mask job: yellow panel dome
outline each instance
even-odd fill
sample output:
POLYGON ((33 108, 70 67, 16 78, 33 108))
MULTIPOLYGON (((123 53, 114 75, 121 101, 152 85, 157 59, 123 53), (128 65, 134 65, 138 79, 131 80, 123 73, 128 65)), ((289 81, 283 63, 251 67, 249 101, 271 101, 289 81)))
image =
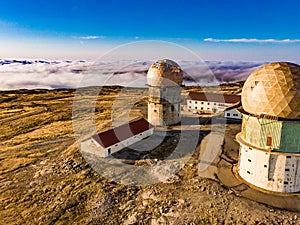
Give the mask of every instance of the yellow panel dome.
POLYGON ((244 110, 249 113, 259 115, 264 114, 289 119, 300 119, 300 66, 296 64, 285 62, 275 62, 260 67, 253 72, 245 82, 242 93, 242 103, 244 110))
POLYGON ((152 64, 148 71, 147 76, 147 81, 148 85, 153 86, 171 86, 182 85, 183 79, 183 72, 179 65, 175 62, 171 60, 165 59, 163 60, 159 60, 152 64))

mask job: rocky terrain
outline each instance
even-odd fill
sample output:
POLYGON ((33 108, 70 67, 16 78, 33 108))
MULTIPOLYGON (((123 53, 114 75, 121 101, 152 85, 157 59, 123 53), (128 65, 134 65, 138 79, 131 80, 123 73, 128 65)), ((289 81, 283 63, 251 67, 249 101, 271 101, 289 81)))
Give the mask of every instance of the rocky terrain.
MULTIPOLYGON (((57 90, 33 90, 1 91, 0 105, 0 224, 153 224, 300 224, 299 193, 290 197, 272 199, 269 194, 253 190, 233 177, 231 172, 238 157, 238 146, 234 140, 234 136, 240 129, 240 124, 227 124, 225 134, 225 142, 221 147, 218 159, 205 171, 199 172, 199 166, 201 155, 201 145, 206 144, 211 128, 211 124, 204 124, 199 145, 187 163, 167 182, 160 182, 155 184, 138 186, 124 184, 109 180, 95 172, 83 157, 76 141, 77 137, 73 130, 72 119, 72 110, 74 94, 74 90, 66 89, 57 90), (287 209, 282 209, 283 203, 287 205, 287 209), (263 202, 268 204, 258 203, 257 201, 263 202)), ((111 119, 111 106, 121 87, 107 87, 102 89, 95 108, 95 118, 98 129, 102 129, 111 119)), ((137 159, 132 162, 137 165, 150 161, 159 162, 165 157, 154 151, 149 159, 137 159)), ((230 92, 239 89, 238 85, 222 86, 222 92, 230 92)), ((138 114, 138 110, 132 114, 138 114)))

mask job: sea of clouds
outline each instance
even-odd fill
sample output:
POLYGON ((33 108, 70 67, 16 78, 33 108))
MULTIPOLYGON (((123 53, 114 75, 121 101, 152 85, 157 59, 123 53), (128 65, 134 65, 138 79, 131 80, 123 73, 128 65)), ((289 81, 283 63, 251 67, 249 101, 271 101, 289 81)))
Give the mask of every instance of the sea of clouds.
MULTIPOLYGON (((82 60, 26 60, 16 60, 0 59, 0 90, 27 89, 32 89, 41 88, 45 89, 64 88, 75 88, 85 86, 92 86, 117 85, 142 87, 147 83, 146 79, 147 71, 150 66, 153 62, 149 61, 109 61, 94 62, 82 60)), ((184 85, 194 85, 205 86, 245 80, 256 68, 265 62, 227 62, 211 61, 205 62, 183 61, 178 61, 184 72, 184 85)))

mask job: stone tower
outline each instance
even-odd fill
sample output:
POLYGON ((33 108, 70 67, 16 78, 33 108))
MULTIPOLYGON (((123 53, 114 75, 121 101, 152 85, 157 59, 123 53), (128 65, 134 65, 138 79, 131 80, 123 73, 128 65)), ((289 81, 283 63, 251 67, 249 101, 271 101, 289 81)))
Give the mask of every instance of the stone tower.
POLYGON ((240 154, 238 168, 239 175, 246 181, 256 186, 270 191, 281 192, 300 192, 300 186, 300 104, 300 66, 295 64, 283 62, 278 62, 265 65, 259 68, 250 75, 244 85, 242 93, 242 104, 243 108, 240 110, 243 116, 242 131, 238 134, 236 138, 240 145, 240 154))
POLYGON ((147 78, 147 83, 149 87, 148 114, 148 121, 155 126, 164 126, 176 124, 181 121, 180 109, 181 97, 181 87, 183 79, 183 72, 179 65, 172 60, 164 59, 165 60, 160 60, 152 64, 148 71, 147 78))

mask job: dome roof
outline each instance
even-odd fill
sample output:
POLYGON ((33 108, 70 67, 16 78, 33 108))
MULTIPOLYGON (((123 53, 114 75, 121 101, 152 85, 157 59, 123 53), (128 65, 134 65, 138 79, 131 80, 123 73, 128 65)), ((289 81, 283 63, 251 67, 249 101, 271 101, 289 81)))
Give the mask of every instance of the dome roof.
POLYGON ((253 72, 245 82, 242 93, 242 103, 244 110, 249 113, 258 115, 265 114, 282 118, 291 119, 300 119, 300 66, 296 64, 285 62, 275 62, 260 67, 253 72))
POLYGON ((183 77, 183 72, 179 65, 175 62, 171 60, 167 59, 163 59, 165 60, 159 60, 152 64, 149 69, 147 75, 147 81, 148 85, 153 86, 173 86, 182 85, 183 77))

